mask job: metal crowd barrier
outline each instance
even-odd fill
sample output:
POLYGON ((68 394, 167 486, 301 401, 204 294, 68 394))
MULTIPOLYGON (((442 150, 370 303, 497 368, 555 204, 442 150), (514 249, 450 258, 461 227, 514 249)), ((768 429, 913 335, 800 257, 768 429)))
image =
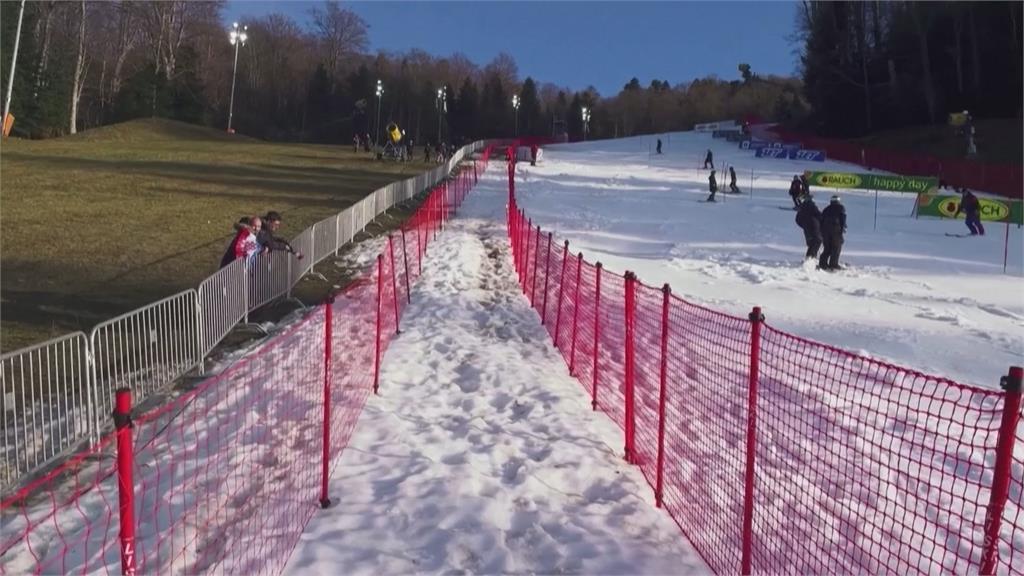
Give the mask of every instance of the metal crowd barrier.
POLYGON ((483 148, 485 142, 476 142, 457 150, 449 161, 425 173, 384 186, 344 210, 305 229, 290 242, 294 249, 304 255, 303 260, 283 252, 264 253, 247 261, 239 258, 202 281, 197 289, 190 289, 98 324, 89 335, 77 332, 0 356, 0 421, 4 442, 3 459, 0 463, 0 492, 5 490, 82 440, 96 437, 111 410, 114 390, 125 385, 133 389, 137 402, 145 399, 196 367, 203 371, 205 358, 239 322, 248 322, 248 313, 281 297, 290 296, 291 288, 319 262, 335 253, 384 212, 444 179, 466 155, 483 148))

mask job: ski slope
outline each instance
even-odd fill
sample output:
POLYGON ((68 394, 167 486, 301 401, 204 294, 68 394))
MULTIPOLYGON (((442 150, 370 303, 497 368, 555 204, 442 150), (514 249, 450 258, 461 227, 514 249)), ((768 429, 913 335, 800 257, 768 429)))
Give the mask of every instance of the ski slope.
POLYGON ((314 515, 284 571, 291 574, 529 573, 642 574, 706 573, 708 569, 688 545, 669 516, 654 507, 652 492, 639 471, 622 460, 622 431, 601 413, 591 412, 587 396, 568 370, 516 283, 505 226, 506 173, 493 165, 429 252, 397 336, 383 358, 380 396, 370 398, 330 482, 331 507, 314 515))
POLYGON ((760 305, 773 326, 866 355, 978 386, 996 387, 1010 364, 1020 364, 1024 350, 1024 287, 1022 280, 1022 231, 1010 226, 1008 274, 1003 274, 1004 224, 986 223, 986 237, 949 237, 968 231, 962 221, 912 218, 914 196, 882 193, 878 197, 877 230, 874 219, 875 193, 811 188, 819 208, 825 208, 831 195, 838 192, 847 208, 849 229, 840 261, 849 269, 828 274, 802 262, 805 249, 802 232, 795 224, 788 188, 793 175, 808 170, 865 171, 862 167, 838 162, 811 162, 755 158, 753 153, 703 133, 662 134, 663 155, 653 155, 655 137, 640 137, 546 147, 540 164, 518 163, 516 189, 519 202, 533 221, 571 241, 570 248, 617 271, 633 270, 647 285, 671 284, 674 294, 739 316, 760 305), (742 195, 718 194, 718 203, 706 203, 708 171, 700 169, 707 148, 713 149, 720 190, 728 189, 727 166, 735 166, 742 195))

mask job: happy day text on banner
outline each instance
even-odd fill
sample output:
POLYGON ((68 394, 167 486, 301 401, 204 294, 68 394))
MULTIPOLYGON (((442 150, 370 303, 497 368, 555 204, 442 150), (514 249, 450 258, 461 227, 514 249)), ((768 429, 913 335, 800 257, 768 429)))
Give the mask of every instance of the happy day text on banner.
POLYGON ((850 189, 859 189, 894 192, 925 193, 936 190, 938 186, 938 178, 892 175, 812 171, 805 171, 805 175, 811 185, 835 188, 850 189))

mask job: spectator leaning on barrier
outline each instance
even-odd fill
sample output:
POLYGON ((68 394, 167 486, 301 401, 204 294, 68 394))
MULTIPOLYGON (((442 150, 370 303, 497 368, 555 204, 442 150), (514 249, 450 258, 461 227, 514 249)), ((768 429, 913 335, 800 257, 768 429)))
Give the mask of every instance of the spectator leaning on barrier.
POLYGON ((234 226, 236 233, 221 260, 220 267, 222 268, 239 258, 249 258, 260 252, 260 245, 257 239, 257 236, 262 226, 261 219, 255 216, 249 216, 241 218, 234 226))
POLYGON ((269 211, 263 218, 263 227, 259 232, 257 236, 257 240, 261 246, 265 247, 271 251, 284 251, 295 255, 297 259, 302 259, 303 255, 295 250, 287 241, 276 235, 276 231, 280 227, 282 219, 279 213, 275 211, 269 211))

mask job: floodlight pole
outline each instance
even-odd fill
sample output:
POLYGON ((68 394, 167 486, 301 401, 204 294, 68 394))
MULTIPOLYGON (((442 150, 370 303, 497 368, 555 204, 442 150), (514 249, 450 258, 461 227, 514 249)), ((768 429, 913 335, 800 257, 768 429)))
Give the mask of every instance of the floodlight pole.
POLYGON ((7 118, 10 113, 10 107, 12 98, 15 69, 20 41, 20 35, 25 7, 25 0, 22 0, 20 7, 16 33, 9 76, 7 91, 4 108, 3 121, 6 125, 7 118))
POLYGON ((247 26, 243 26, 240 31, 237 22, 233 24, 233 28, 230 32, 230 42, 235 48, 231 91, 229 107, 229 118, 227 128, 228 133, 232 133, 233 109, 233 105, 235 92, 237 71, 237 63, 239 51, 239 47, 245 43, 247 39, 247 26))

